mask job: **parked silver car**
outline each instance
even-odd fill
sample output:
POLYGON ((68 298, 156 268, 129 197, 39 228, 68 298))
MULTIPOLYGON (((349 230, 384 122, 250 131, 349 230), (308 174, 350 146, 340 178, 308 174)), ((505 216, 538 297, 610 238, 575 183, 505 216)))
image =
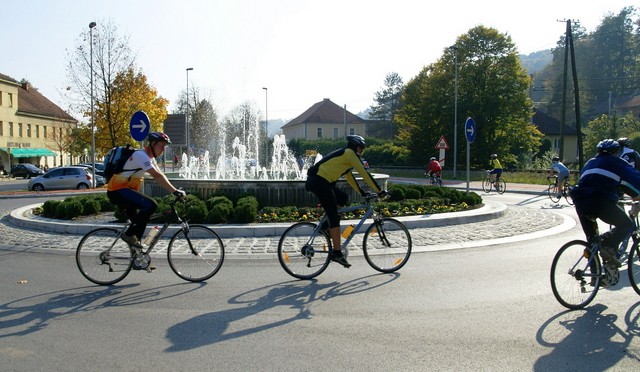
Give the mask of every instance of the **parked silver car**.
POLYGON ((93 183, 91 174, 86 167, 74 166, 65 166, 52 169, 43 175, 30 179, 27 186, 28 190, 39 191, 67 189, 89 189, 93 183))

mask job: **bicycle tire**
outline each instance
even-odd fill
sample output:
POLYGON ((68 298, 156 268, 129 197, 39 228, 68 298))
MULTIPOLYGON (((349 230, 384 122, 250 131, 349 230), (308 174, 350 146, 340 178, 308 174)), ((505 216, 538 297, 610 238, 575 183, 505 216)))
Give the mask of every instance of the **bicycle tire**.
POLYGON ((311 279, 321 274, 328 266, 330 262, 329 252, 332 248, 329 236, 324 232, 314 235, 314 231, 317 225, 310 222, 298 222, 286 229, 281 236, 278 245, 277 255, 282 268, 290 275, 298 279, 311 279))
POLYGON ((637 294, 640 295, 640 253, 639 242, 634 242, 630 250, 629 255, 627 260, 628 270, 628 276, 632 287, 637 294))
POLYGON ((591 261, 586 256, 590 256, 591 247, 587 242, 580 240, 575 240, 567 243, 560 248, 556 254, 551 265, 550 276, 551 285, 553 293, 557 301, 564 306, 570 309, 579 309, 583 308, 591 302, 595 297, 599 289, 602 276, 601 273, 601 263, 599 255, 596 254, 591 261), (584 253, 589 251, 589 255, 584 253))
POLYGON ((436 181, 437 186, 442 187, 443 185, 442 179, 441 178, 437 178, 436 181))
POLYGON ((558 192, 558 185, 554 183, 553 183, 549 185, 547 192, 548 192, 548 196, 553 203, 557 203, 559 202, 561 197, 558 192))
POLYGON ((484 192, 489 193, 491 190, 493 186, 493 183, 490 178, 486 178, 483 180, 482 187, 484 192))
POLYGON ((176 275, 182 279, 192 282, 201 282, 214 276, 221 269, 225 256, 225 252, 223 243, 219 236, 211 229, 205 226, 199 225, 190 225, 188 231, 181 229, 176 232, 171 239, 168 245, 167 254, 169 265, 176 275))
POLYGON ((496 191, 500 194, 504 194, 505 190, 506 192, 507 186, 506 182, 503 178, 500 178, 499 182, 498 180, 498 186, 496 189, 496 191))
POLYGON ((568 186, 564 188, 564 197, 566 201, 568 204, 573 206, 574 204, 573 199, 571 196, 571 186, 568 186))
POLYGON ((412 246, 412 241, 410 233, 404 224, 397 220, 392 218, 383 218, 382 221, 375 221, 369 226, 363 239, 363 248, 364 256, 369 265, 376 270, 385 273, 395 272, 404 266, 407 262, 411 254, 412 246))
POLYGON ((76 252, 76 263, 80 272, 85 278, 94 283, 100 285, 111 285, 120 281, 126 277, 132 269, 133 261, 133 251, 127 243, 117 237, 120 231, 115 229, 107 228, 99 228, 91 231, 84 236, 79 243, 76 252))

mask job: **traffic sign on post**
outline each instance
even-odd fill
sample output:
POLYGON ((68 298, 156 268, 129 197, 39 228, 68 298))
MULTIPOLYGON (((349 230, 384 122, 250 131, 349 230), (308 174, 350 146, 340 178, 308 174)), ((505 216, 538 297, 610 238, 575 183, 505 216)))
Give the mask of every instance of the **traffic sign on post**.
POLYGON ((465 133, 468 143, 473 143, 475 139, 476 133, 476 128, 475 121, 470 117, 468 117, 465 123, 465 133))
POLYGON ((444 135, 442 135, 436 144, 435 149, 441 149, 448 150, 449 148, 449 146, 444 135))
POLYGON ((147 136, 149 132, 150 128, 150 121, 147 115, 144 111, 136 111, 133 115, 130 121, 130 132, 133 139, 137 141, 143 141, 147 136))

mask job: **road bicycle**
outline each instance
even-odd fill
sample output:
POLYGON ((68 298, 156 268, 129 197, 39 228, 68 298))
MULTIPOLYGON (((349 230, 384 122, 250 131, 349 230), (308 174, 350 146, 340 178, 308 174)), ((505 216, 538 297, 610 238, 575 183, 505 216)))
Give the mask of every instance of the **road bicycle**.
POLYGON ((573 200, 570 194, 571 189, 573 186, 569 184, 567 179, 564 180, 560 186, 558 183, 558 175, 548 176, 547 178, 550 183, 548 189, 548 195, 551 201, 557 204, 563 196, 569 205, 574 205, 573 200))
MULTIPOLYGON (((349 253, 347 247, 354 237, 363 227, 366 221, 371 219, 371 223, 366 229, 363 237, 362 248, 365 259, 371 267, 378 271, 385 273, 395 272, 404 266, 410 257, 412 246, 412 241, 409 231, 403 223, 393 218, 380 216, 375 210, 372 202, 379 199, 378 194, 370 193, 365 196, 365 202, 358 205, 340 208, 338 212, 343 214, 363 210, 364 214, 349 236, 345 240, 341 248, 346 258, 349 253)), ((328 266, 330 262, 330 253, 333 248, 329 232, 321 226, 328 226, 328 219, 325 213, 317 223, 311 222, 298 222, 286 229, 279 240, 277 253, 280 264, 287 273, 298 279, 311 279, 321 274, 328 266)))
MULTIPOLYGON (((609 288, 619 283, 620 275, 618 268, 613 265, 603 265, 599 253, 602 246, 603 235, 598 234, 597 239, 591 243, 581 240, 573 240, 562 246, 556 254, 551 265, 550 276, 552 290, 555 297, 562 305, 570 309, 582 309, 594 299, 600 288, 609 288)), ((640 295, 640 231, 638 231, 638 211, 640 207, 639 203, 634 203, 629 214, 635 224, 618 248, 616 255, 619 261, 624 264, 626 262, 629 281, 636 293, 640 295), (632 244, 627 252, 628 243, 632 244)))
POLYGON ((506 190, 507 185, 505 180, 503 176, 500 177, 499 181, 496 181, 496 174, 491 174, 489 170, 485 170, 485 177, 482 183, 482 187, 485 192, 489 193, 494 187, 499 194, 503 194, 506 190))
POLYGON ((429 183, 430 185, 434 185, 442 187, 443 185, 442 179, 440 174, 434 173, 429 175, 429 173, 424 174, 429 176, 429 183))
POLYGON ((120 229, 107 227, 94 229, 85 235, 81 240, 76 251, 76 265, 84 277, 95 284, 104 285, 112 285, 124 279, 132 269, 151 271, 151 260, 150 253, 173 221, 180 223, 180 229, 174 233, 168 244, 167 251, 168 263, 175 274, 186 281, 199 282, 209 279, 219 271, 223 263, 225 254, 224 245, 218 234, 206 226, 198 225, 189 225, 187 221, 182 218, 176 210, 176 203, 181 199, 177 198, 170 202, 170 215, 155 237, 154 236, 146 249, 135 248, 120 238, 131 224, 130 220, 120 229))

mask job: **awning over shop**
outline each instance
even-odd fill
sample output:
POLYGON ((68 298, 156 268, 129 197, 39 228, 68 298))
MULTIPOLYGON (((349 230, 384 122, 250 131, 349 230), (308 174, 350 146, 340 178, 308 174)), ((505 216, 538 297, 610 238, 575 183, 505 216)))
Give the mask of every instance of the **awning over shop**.
MULTIPOLYGON (((46 148, 10 148, 10 154, 15 158, 24 158, 42 156, 57 156, 56 153, 46 148)), ((9 152, 6 148, 0 148, 2 151, 9 152)))

